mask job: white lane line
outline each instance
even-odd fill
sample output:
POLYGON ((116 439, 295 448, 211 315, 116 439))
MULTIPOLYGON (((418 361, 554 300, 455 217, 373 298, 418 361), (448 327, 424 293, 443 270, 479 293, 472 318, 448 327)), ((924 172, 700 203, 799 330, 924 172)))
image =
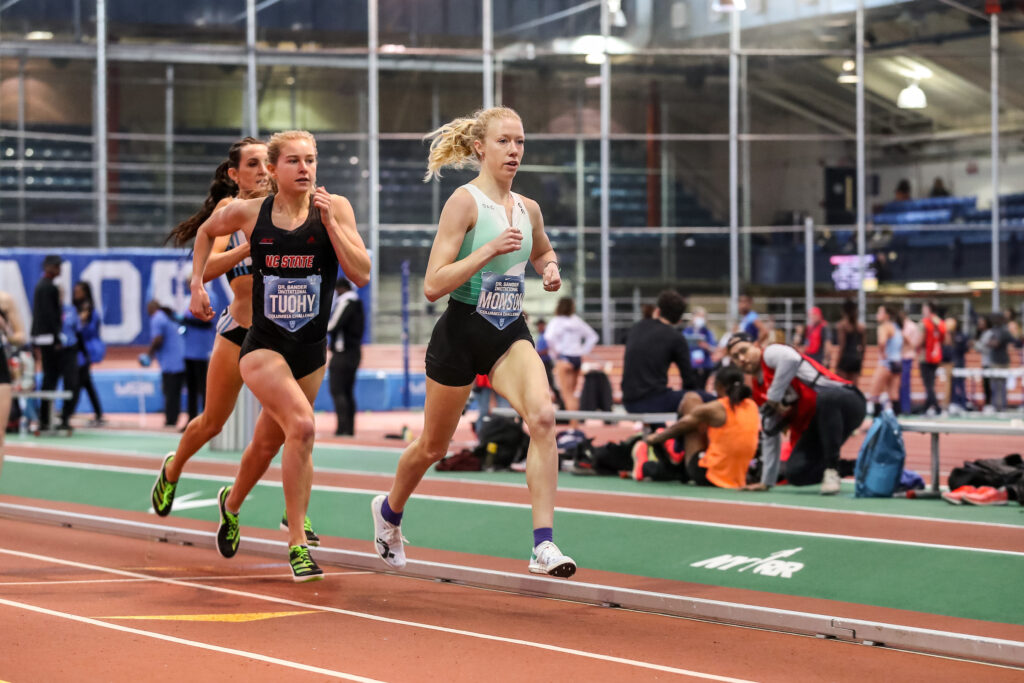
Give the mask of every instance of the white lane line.
MULTIPOLYGON (((581 488, 560 485, 558 491, 597 496, 609 496, 646 499, 656 502, 671 500, 704 504, 803 511, 840 515, 853 515, 882 519, 909 520, 922 523, 945 524, 1020 529, 1020 525, 992 522, 984 522, 968 520, 838 509, 764 501, 727 500, 680 495, 659 495, 651 493, 581 488)), ((43 450, 59 450, 79 455, 84 452, 127 457, 145 457, 163 461, 163 455, 90 448, 84 451, 54 445, 28 444, 14 441, 13 445, 43 450)), ((427 473, 423 479, 436 482, 448 482, 493 487, 510 488, 520 490, 525 488, 525 483, 502 482, 464 477, 442 476, 427 473)), ((392 473, 384 473, 353 469, 325 467, 317 467, 317 471, 332 474, 377 477, 390 477, 392 473)), ((231 461, 200 456, 193 458, 194 462, 216 465, 235 464, 231 461)), ((280 465, 271 465, 271 471, 280 472, 280 465)), ((201 478, 200 475, 189 474, 189 478, 201 478)), ((229 481, 229 478, 217 478, 216 481, 229 481)), ((389 450, 383 447, 371 447, 382 450, 389 450)), ((8 460, 19 456, 6 456, 8 460)), ((399 453, 402 449, 392 449, 399 453)), ((756 497, 760 494, 751 494, 756 497)))
MULTIPOLYGON (((626 513, 563 507, 559 506, 554 510, 563 513, 608 518, 636 520, 677 525, 749 531, 786 536, 792 536, 949 550, 987 553, 992 554, 1024 557, 1024 551, 1017 551, 859 536, 818 532, 790 530, 767 527, 692 520, 626 513)), ((6 460, 34 465, 142 475, 152 478, 153 472, 149 470, 118 466, 27 458, 20 456, 7 456, 6 460)), ((529 504, 423 494, 416 494, 416 499, 513 509, 531 510, 529 504)), ((313 485, 313 490, 330 493, 365 495, 378 495, 379 490, 321 485, 313 485)), ((232 482, 234 477, 190 473, 189 478, 203 481, 232 482)), ((263 479, 256 485, 280 489, 281 481, 263 479)), ((998 525, 1020 530, 1019 525, 998 525)))
POLYGON ((383 683, 378 680, 269 656, 253 652, 224 647, 130 627, 76 615, 0 598, 0 604, 11 607, 118 631, 225 654, 234 655, 299 670, 362 683, 383 683))
MULTIPOLYGON (((157 580, 153 578, 131 578, 129 579, 99 579, 77 580, 31 581, 16 581, 0 582, 0 586, 47 586, 85 584, 111 584, 149 582, 157 580)), ((177 580, 192 581, 230 581, 267 578, 271 579, 292 578, 292 573, 284 573, 280 574, 265 574, 249 575, 178 577, 177 580)), ((366 575, 378 573, 370 571, 358 571, 332 570, 331 576, 366 575)))
MULTIPOLYGON (((226 594, 251 599, 338 614, 373 621, 502 643, 521 646, 656 671, 730 683, 753 683, 746 680, 711 674, 559 646, 544 643, 398 619, 322 605, 308 603, 267 595, 174 579, 154 577, 123 570, 38 555, 0 547, 0 553, 62 565, 136 578, 149 578, 162 583, 226 594)), ((95 620, 67 615, 91 623, 95 620)), ((94 622, 98 625, 114 627, 104 622, 94 622)), ((0 604, 9 602, 0 599, 0 604)))

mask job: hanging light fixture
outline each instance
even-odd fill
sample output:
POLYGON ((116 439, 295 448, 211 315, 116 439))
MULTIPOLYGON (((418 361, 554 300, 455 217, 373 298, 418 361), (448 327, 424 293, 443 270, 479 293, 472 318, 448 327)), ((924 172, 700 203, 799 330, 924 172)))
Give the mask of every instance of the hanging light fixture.
POLYGON ((914 82, 904 88, 899 94, 897 100, 897 106, 902 109, 924 109, 927 105, 926 95, 917 82, 914 82))
POLYGON ((744 11, 746 8, 746 0, 712 0, 711 9, 716 12, 723 13, 744 11))
POLYGON ((612 26, 619 28, 625 28, 628 24, 625 14, 622 9, 622 0, 607 0, 609 13, 611 17, 612 26))
POLYGON ((842 65, 842 70, 838 76, 837 81, 842 84, 853 84, 857 83, 856 64, 854 60, 846 59, 842 65))

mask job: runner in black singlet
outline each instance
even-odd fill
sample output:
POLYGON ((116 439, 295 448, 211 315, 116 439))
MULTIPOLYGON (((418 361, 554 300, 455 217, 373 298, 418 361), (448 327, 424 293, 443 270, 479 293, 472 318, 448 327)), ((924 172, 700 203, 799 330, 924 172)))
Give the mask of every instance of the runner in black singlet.
MULTIPOLYGON (((243 344, 239 364, 243 380, 263 406, 252 441, 244 453, 234 485, 222 488, 218 496, 221 522, 217 534, 218 551, 227 558, 236 554, 239 543, 238 512, 247 494, 259 480, 283 443, 282 476, 288 520, 305 519, 312 482, 312 449, 316 430, 312 405, 323 378, 326 352, 326 331, 333 289, 339 264, 351 281, 362 287, 369 281, 370 258, 356 229, 353 211, 347 199, 315 188, 317 160, 314 136, 301 130, 275 134, 268 143, 269 171, 277 181, 278 193, 263 200, 235 201, 207 220, 198 232, 194 252, 191 311, 205 321, 213 318, 202 276, 209 255, 211 238, 241 230, 249 242, 254 271, 252 325, 243 344)), ((311 557, 303 528, 295 523, 288 528, 290 562, 295 581, 317 580, 324 574, 311 557)))

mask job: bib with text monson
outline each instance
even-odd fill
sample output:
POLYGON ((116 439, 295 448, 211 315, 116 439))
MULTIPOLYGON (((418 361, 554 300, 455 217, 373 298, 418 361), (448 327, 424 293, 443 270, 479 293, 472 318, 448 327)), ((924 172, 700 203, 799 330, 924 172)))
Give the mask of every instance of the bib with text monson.
POLYGON ((481 277, 481 286, 476 311, 498 329, 502 330, 519 318, 522 312, 525 287, 525 273, 514 275, 500 274, 492 272, 482 272, 481 277))

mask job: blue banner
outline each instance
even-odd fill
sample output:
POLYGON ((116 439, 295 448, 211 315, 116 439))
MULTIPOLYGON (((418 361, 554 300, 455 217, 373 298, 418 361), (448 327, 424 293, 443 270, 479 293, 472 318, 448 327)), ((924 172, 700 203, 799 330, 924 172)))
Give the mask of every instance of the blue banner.
MULTIPOLYGON (((81 280, 90 283, 102 321, 101 336, 107 345, 147 345, 150 341, 146 304, 152 299, 176 312, 183 313, 188 309, 190 296, 189 283, 192 265, 191 251, 187 249, 154 249, 132 248, 103 250, 97 249, 0 249, 0 289, 12 296, 22 315, 27 330, 31 329, 33 291, 42 274, 42 261, 47 254, 57 252, 64 260, 56 284, 61 287, 65 303, 70 303, 73 284, 81 280)), ((212 300, 226 306, 233 296, 225 277, 220 277, 206 284, 212 300)), ((370 311, 369 286, 357 290, 365 310, 370 311)), ((364 342, 369 340, 371 326, 367 324, 364 342)))

